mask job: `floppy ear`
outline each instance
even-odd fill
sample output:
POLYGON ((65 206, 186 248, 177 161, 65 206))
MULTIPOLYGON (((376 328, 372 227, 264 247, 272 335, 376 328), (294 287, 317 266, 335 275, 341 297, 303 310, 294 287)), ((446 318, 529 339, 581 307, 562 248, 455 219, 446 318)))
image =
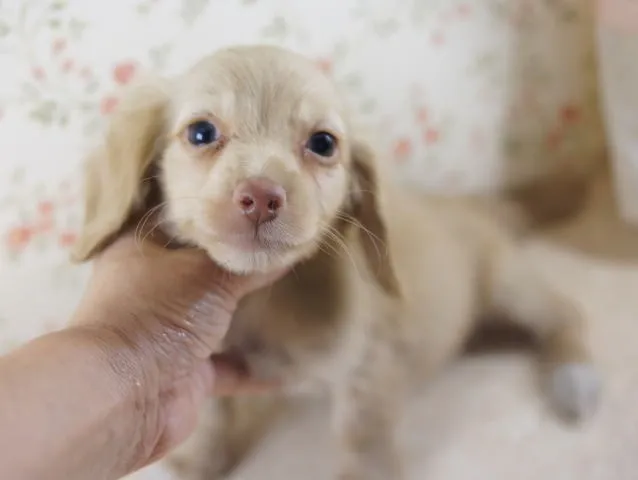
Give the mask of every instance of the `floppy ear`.
POLYGON ((103 145, 88 158, 86 174, 84 222, 77 242, 72 252, 73 260, 80 262, 88 260, 108 245, 120 232, 127 221, 143 207, 148 190, 143 185, 144 176, 161 150, 165 134, 165 123, 168 98, 165 84, 147 84, 135 85, 124 92, 108 126, 103 145))
POLYGON ((351 152, 352 161, 351 165, 353 178, 351 204, 353 215, 360 225, 358 233, 360 242, 362 246, 366 262, 375 279, 386 292, 393 296, 400 296, 400 285, 394 267, 388 243, 389 239, 381 201, 381 188, 377 160, 370 144, 356 142, 353 146, 351 152))

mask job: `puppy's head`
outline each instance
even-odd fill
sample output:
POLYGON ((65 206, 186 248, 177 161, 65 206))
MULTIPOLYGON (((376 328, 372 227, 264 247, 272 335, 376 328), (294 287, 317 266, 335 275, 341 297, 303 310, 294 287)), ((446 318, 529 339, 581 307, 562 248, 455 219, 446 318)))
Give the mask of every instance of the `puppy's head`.
POLYGON ((385 239, 385 228, 376 203, 376 170, 370 149, 354 140, 343 108, 333 84, 309 60, 286 50, 263 46, 226 49, 206 58, 181 77, 167 84, 137 86, 128 92, 111 121, 105 143, 89 164, 85 225, 74 255, 84 261, 106 246, 133 218, 137 222, 149 207, 149 186, 156 180, 160 191, 161 226, 170 236, 205 249, 213 259, 232 271, 245 273, 289 266, 316 251, 325 233, 347 209, 370 235, 361 235, 365 252, 369 250, 375 272, 385 272, 388 260, 372 242, 385 239))

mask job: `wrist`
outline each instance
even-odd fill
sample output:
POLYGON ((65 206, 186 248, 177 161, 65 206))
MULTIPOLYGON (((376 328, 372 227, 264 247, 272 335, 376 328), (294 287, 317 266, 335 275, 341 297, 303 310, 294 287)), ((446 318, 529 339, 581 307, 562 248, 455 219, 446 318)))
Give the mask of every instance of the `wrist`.
POLYGON ((152 410, 146 401, 147 396, 137 384, 141 371, 126 347, 118 350, 117 341, 102 332, 97 332, 92 328, 73 327, 38 338, 12 353, 0 362, 0 370, 5 388, 0 398, 0 412, 12 412, 0 417, 3 427, 17 434, 15 442, 3 446, 4 455, 8 455, 0 468, 2 478, 65 478, 71 480, 87 478, 119 478, 128 473, 139 464, 146 453, 153 424, 152 410))
POLYGON ((108 390, 113 397, 111 406, 103 420, 103 427, 110 432, 108 443, 105 447, 105 452, 111 452, 101 456, 106 461, 112 458, 116 463, 106 467, 106 471, 123 476, 143 465, 152 453, 160 435, 162 422, 160 404, 160 375, 157 363, 152 355, 148 355, 133 342, 126 331, 109 325, 101 325, 72 327, 62 333, 87 352, 85 358, 92 358, 95 371, 93 384, 98 384, 100 389, 108 390))

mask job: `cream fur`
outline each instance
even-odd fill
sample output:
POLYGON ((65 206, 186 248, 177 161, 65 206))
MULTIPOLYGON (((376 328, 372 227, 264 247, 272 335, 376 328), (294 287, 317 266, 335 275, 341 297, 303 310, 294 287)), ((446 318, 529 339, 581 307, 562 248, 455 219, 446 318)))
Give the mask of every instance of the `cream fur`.
POLYGON ((531 331, 538 338, 543 368, 548 370, 549 397, 562 415, 579 420, 595 407, 601 386, 585 343, 581 312, 577 306, 543 282, 525 253, 523 238, 484 201, 427 197, 392 184, 372 145, 357 136, 334 86, 310 61, 276 47, 239 47, 220 51, 162 87, 138 87, 112 120, 105 146, 96 153, 88 176, 86 225, 75 256, 86 261, 123 229, 143 223, 151 212, 160 212, 158 225, 181 242, 198 245, 227 268, 237 271, 265 270, 294 263, 294 271, 273 286, 248 297, 239 306, 224 348, 241 352, 254 375, 285 380, 286 390, 279 395, 219 400, 209 407, 196 434, 174 457, 184 478, 203 480, 221 478, 236 466, 263 432, 266 420, 285 405, 284 400, 298 390, 324 387, 334 399, 334 422, 340 455, 337 477, 341 480, 400 480, 402 461, 393 436, 405 396, 458 355, 471 332, 486 318, 505 319, 531 331), (270 245, 246 246, 230 198, 237 182, 259 174, 284 186, 290 202, 268 231, 270 245), (198 150, 184 142, 183 128, 196 118, 208 118, 222 131, 224 139, 215 149, 198 150), (325 165, 302 148, 305 140, 314 130, 329 129, 340 140, 335 164, 325 165), (145 177, 155 180, 155 195, 145 177))

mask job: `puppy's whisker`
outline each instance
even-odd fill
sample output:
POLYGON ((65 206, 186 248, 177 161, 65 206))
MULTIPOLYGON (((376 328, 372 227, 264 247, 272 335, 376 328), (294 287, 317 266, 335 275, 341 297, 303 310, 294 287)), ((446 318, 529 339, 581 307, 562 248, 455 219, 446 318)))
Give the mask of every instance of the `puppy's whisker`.
POLYGON ((154 180, 159 179, 162 177, 159 175, 150 175, 152 176, 145 177, 141 179, 141 182, 145 183, 154 180))
POLYGON ((149 209, 142 217, 138 222, 135 229, 134 236, 136 246, 141 253, 142 251, 142 245, 143 239, 141 238, 145 228, 149 220, 154 217, 157 212, 167 205, 167 202, 161 202, 161 203, 149 209))
POLYGON ((359 276, 360 272, 356 261, 350 249, 339 231, 331 225, 325 223, 324 228, 324 232, 328 238, 337 244, 333 245, 329 242, 322 242, 323 246, 330 247, 339 259, 341 253, 345 254, 359 276))
MULTIPOLYGON (((328 237, 328 239, 333 240, 339 245, 337 246, 342 246, 344 239, 342 233, 338 230, 332 225, 328 223, 324 223, 322 226, 324 232, 328 237)), ((332 245, 328 242, 325 243, 335 249, 335 245, 332 245)))
POLYGON ((261 167, 259 173, 259 175, 264 175, 265 172, 267 167, 268 167, 272 160, 272 158, 268 157, 261 167))
MULTIPOLYGON (((148 222, 162 209, 168 205, 170 201, 164 201, 150 208, 139 220, 135 228, 134 237, 136 246, 139 251, 142 252, 142 244, 160 225, 167 223, 168 219, 162 219, 147 232, 144 233, 147 227, 148 222)), ((196 197, 178 197, 171 200, 174 203, 187 200, 201 200, 196 197)), ((176 237, 175 235, 166 245, 170 244, 176 237)))
POLYGON ((319 246, 319 250, 324 253, 330 258, 341 258, 341 252, 337 250, 334 246, 327 244, 320 244, 319 246))
POLYGON ((358 275, 361 275, 361 272, 359 271, 359 267, 350 248, 341 234, 337 230, 332 227, 335 231, 330 233, 332 233, 332 237, 338 244, 349 259, 358 275))
MULTIPOLYGON (((164 201, 149 209, 138 222, 136 226, 134 236, 136 245, 139 250, 142 251, 142 246, 144 242, 154 231, 162 225, 168 223, 168 219, 162 218, 158 219, 155 225, 151 227, 148 231, 146 231, 148 222, 154 217, 156 213, 168 205, 169 201, 164 201)), ((172 200, 174 202, 186 200, 199 200, 195 197, 179 197, 172 200)), ((173 236, 166 245, 170 244, 177 236, 173 236)))
POLYGON ((296 269, 296 265, 293 265, 291 268, 290 273, 292 273, 295 277, 296 280, 299 281, 299 277, 297 272, 296 269))
POLYGON ((379 236, 375 234, 366 227, 357 219, 346 213, 339 212, 337 214, 337 218, 346 222, 353 226, 362 230, 376 242, 374 243, 378 243, 385 247, 385 242, 379 236))
POLYGON ((164 245, 164 248, 166 248, 179 236, 176 234, 170 237, 164 245))
MULTIPOLYGON (((163 201, 157 205, 150 208, 141 218, 138 222, 135 229, 134 237, 138 240, 147 223, 152 216, 160 210, 168 205, 170 201, 163 201)), ((177 197, 179 198, 172 199, 171 202, 175 202, 187 200, 200 200, 196 197, 177 197)))
POLYGON ((338 218, 351 225, 359 229, 371 239, 375 249, 378 258, 382 258, 382 253, 379 247, 381 247, 386 251, 385 253, 387 256, 387 246, 385 242, 381 238, 366 227, 358 220, 346 214, 342 214, 340 217, 338 214, 338 218))
POLYGON ((168 222, 164 219, 159 219, 156 223, 144 236, 141 240, 140 246, 152 235, 154 231, 158 229, 159 227, 168 222))
POLYGON ((332 245, 329 240, 332 240, 331 236, 334 235, 330 230, 330 225, 326 223, 321 225, 321 227, 324 231, 325 238, 319 241, 317 244, 318 249, 322 252, 326 254, 330 258, 341 258, 340 252, 336 249, 335 245, 332 245))
POLYGON ((362 232, 369 236, 371 240, 376 252, 377 258, 382 259, 382 254, 380 247, 382 247, 386 251, 385 253, 387 256, 387 245, 379 236, 375 234, 366 227, 358 220, 346 214, 338 214, 337 217, 347 223, 354 226, 355 228, 359 228, 362 232))

